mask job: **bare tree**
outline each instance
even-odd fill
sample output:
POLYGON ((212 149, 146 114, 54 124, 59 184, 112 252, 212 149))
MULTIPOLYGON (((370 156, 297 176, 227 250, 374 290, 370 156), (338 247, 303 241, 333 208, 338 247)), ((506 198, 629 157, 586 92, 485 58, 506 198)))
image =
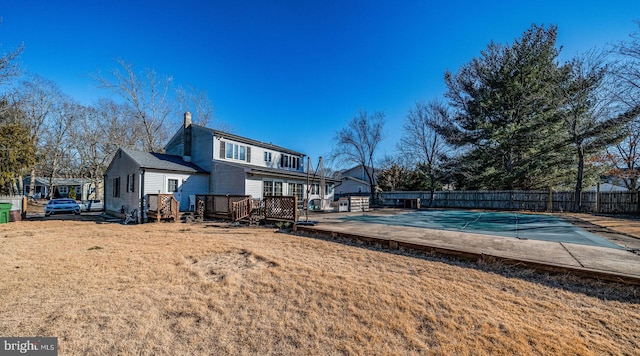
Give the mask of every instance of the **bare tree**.
POLYGON ((447 109, 444 103, 437 100, 433 100, 427 103, 419 101, 415 103, 415 106, 409 110, 404 126, 404 132, 400 142, 400 151, 404 152, 406 157, 415 164, 424 168, 416 170, 425 173, 429 182, 430 192, 430 206, 433 202, 435 190, 448 149, 446 142, 434 128, 445 124, 447 120, 447 109))
MULTIPOLYGON (((26 124, 29 127, 31 138, 37 149, 37 157, 44 157, 46 150, 42 143, 42 139, 47 127, 48 123, 57 107, 63 99, 63 95, 56 83, 37 75, 29 75, 20 84, 11 97, 12 102, 24 113, 26 124)), ((36 165, 31 169, 30 176, 29 194, 32 195, 35 189, 35 181, 38 165, 36 165)))
POLYGON ((132 121, 127 119, 127 108, 107 99, 101 99, 90 107, 81 108, 76 117, 71 130, 71 134, 81 170, 81 176, 90 179, 92 186, 97 188, 112 157, 119 147, 142 150, 141 143, 137 138, 140 125, 132 125, 132 121))
POLYGON ((206 90, 199 90, 192 86, 188 85, 185 87, 179 87, 176 91, 176 95, 178 103, 178 112, 176 113, 176 117, 180 117, 185 112, 189 111, 192 115, 194 124, 213 127, 219 130, 228 131, 227 125, 221 122, 214 122, 214 111, 212 103, 208 95, 206 90))
POLYGON ((126 148, 140 150, 144 149, 144 141, 139 138, 144 135, 143 128, 135 122, 128 118, 128 109, 127 105, 117 103, 111 100, 102 98, 92 106, 92 114, 88 125, 100 124, 92 129, 89 125, 89 130, 93 132, 103 151, 108 154, 112 154, 116 152, 118 148, 126 148))
POLYGON ((577 57, 571 64, 571 75, 565 87, 566 98, 563 119, 563 127, 567 135, 567 141, 573 147, 577 163, 575 187, 574 211, 580 211, 583 182, 586 179, 591 178, 595 180, 598 176, 595 171, 589 174, 587 163, 591 159, 600 155, 609 147, 622 141, 625 135, 623 128, 640 112, 637 108, 618 114, 612 111, 612 101, 604 90, 605 76, 607 69, 602 53, 592 51, 577 57))
POLYGON ((5 84, 11 78, 19 75, 20 71, 19 65, 16 60, 23 51, 23 46, 21 45, 16 49, 7 53, 3 53, 0 57, 0 85, 5 84))
POLYGON ((81 113, 81 106, 67 99, 55 106, 55 110, 52 111, 41 139, 41 143, 43 158, 39 165, 41 170, 49 180, 49 192, 53 193, 54 186, 53 179, 60 176, 61 173, 69 174, 71 170, 71 165, 74 160, 73 142, 70 138, 70 132, 72 125, 81 113))
POLYGON ((143 72, 141 78, 132 65, 119 58, 118 62, 119 68, 112 70, 109 76, 98 74, 96 78, 101 88, 105 88, 121 98, 126 102, 129 109, 128 115, 140 125, 144 134, 143 143, 144 149, 153 152, 160 152, 170 133, 169 122, 173 107, 169 95, 169 90, 173 81, 171 77, 161 78, 154 70, 148 69, 143 72))
POLYGON ((361 165, 367 176, 370 187, 371 198, 374 199, 376 187, 375 178, 376 171, 374 161, 376 150, 383 137, 383 129, 385 122, 385 115, 381 112, 376 112, 372 115, 368 115, 366 111, 360 110, 358 115, 351 120, 346 127, 337 132, 335 138, 336 144, 331 155, 334 160, 343 163, 361 165))
MULTIPOLYGON (((619 112, 638 110, 640 106, 640 21, 638 23, 639 31, 631 34, 630 40, 620 42, 612 47, 612 54, 615 60, 611 73, 615 80, 611 86, 611 92, 620 105, 619 112)), ((609 172, 620 179, 630 191, 638 191, 640 183, 640 116, 636 115, 635 119, 624 128, 626 135, 622 141, 610 148, 606 156, 613 169, 609 172)))
POLYGON ((606 162, 610 164, 613 168, 608 173, 620 179, 628 190, 634 192, 639 190, 640 182, 640 120, 634 120, 625 127, 626 133, 626 137, 619 143, 609 149, 606 156, 606 162))

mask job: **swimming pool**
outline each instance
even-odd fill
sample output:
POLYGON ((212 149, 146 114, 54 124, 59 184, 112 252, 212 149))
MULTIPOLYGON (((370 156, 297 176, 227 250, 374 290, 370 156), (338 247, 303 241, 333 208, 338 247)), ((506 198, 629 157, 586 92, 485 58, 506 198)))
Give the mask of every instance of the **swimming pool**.
POLYGON ((584 230, 571 224, 560 218, 551 215, 535 214, 525 214, 514 212, 490 212, 455 210, 428 210, 392 215, 377 215, 369 214, 354 216, 342 217, 341 220, 364 222, 389 225, 414 227, 462 232, 547 241, 571 243, 621 249, 626 249, 611 242, 604 238, 584 230))

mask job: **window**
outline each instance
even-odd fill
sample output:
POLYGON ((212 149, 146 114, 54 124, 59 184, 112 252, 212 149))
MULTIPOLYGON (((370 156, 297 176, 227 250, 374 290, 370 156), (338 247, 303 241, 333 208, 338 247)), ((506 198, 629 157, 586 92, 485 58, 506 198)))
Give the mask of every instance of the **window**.
POLYGON ((168 186, 167 191, 170 192, 178 192, 178 180, 176 179, 168 179, 168 186))
POLYGON ((130 174, 132 175, 127 175, 127 192, 135 192, 135 174, 130 174))
POLYGON ((120 179, 121 178, 117 177, 113 179, 113 197, 119 197, 120 195, 120 179))
POLYGON ((273 195, 273 181, 264 181, 263 184, 263 196, 269 196, 273 195))
POLYGON ((325 187, 325 195, 327 196, 332 194, 333 192, 333 184, 326 184, 325 187))
POLYGON ((231 143, 226 143, 226 158, 232 159, 233 157, 233 144, 231 143))
POLYGON ((320 191, 319 184, 316 183, 311 185, 311 190, 310 194, 315 195, 319 195, 320 193, 320 191))
POLYGON ((300 165, 300 157, 283 154, 282 154, 280 158, 280 166, 283 168, 293 168, 297 170, 299 169, 300 165))
POLYGON ((242 145, 226 142, 221 142, 221 148, 220 157, 222 158, 231 159, 249 162, 251 161, 251 150, 249 146, 242 145))
POLYGON ((274 182, 274 190, 273 195, 278 196, 282 196, 283 194, 283 182, 274 182))
POLYGON ((272 153, 270 152, 264 152, 264 161, 267 162, 271 162, 272 160, 272 153))
POLYGON ((297 198, 300 203, 303 199, 303 184, 289 183, 288 186, 288 195, 291 196, 296 196, 297 198))

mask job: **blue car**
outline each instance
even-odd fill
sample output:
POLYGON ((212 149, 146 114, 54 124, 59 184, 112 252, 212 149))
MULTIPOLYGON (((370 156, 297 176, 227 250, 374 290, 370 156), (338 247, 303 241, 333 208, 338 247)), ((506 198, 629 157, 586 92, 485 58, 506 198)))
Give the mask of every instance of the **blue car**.
POLYGON ((71 199, 51 199, 44 208, 45 216, 49 216, 53 214, 74 214, 81 215, 81 209, 79 205, 75 200, 71 199))

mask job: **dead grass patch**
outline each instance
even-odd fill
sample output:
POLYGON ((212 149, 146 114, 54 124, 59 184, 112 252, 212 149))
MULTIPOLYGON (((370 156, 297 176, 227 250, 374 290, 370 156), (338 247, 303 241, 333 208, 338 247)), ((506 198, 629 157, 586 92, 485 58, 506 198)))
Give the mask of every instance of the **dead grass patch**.
POLYGON ((0 336, 38 335, 59 337, 60 354, 421 354, 461 355, 634 354, 640 347, 640 298, 636 287, 579 279, 569 276, 552 276, 488 263, 478 265, 439 258, 376 250, 318 239, 275 233, 273 228, 213 229, 205 224, 150 224, 131 226, 74 221, 29 221, 0 225, 0 267, 3 280, 0 286, 0 336))

